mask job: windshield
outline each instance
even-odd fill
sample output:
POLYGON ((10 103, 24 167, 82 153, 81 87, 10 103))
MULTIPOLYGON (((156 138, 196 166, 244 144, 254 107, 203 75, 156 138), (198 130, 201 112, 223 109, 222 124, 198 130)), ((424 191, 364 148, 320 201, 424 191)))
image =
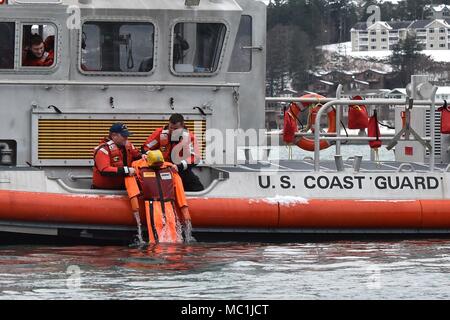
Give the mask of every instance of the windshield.
POLYGON ((152 23, 132 22, 86 22, 83 27, 81 46, 82 52, 81 68, 83 71, 98 72, 148 72, 152 70, 154 65, 154 27, 152 23))
POLYGON ((226 31, 225 25, 220 23, 178 23, 175 27, 174 31, 173 48, 173 69, 178 73, 214 73, 218 68, 226 31))

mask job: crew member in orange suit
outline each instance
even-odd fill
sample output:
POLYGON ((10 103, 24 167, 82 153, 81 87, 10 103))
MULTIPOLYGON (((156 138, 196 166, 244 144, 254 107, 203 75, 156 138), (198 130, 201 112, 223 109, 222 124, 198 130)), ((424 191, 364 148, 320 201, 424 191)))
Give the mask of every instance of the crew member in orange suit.
POLYGON ((24 53, 23 61, 22 66, 35 67, 51 67, 54 63, 54 50, 47 51, 44 41, 40 35, 35 34, 31 36, 29 50, 24 53))
POLYGON ((136 172, 136 176, 125 178, 126 187, 135 217, 139 217, 139 212, 144 206, 149 238, 149 243, 153 244, 162 243, 179 243, 183 241, 182 236, 178 231, 177 224, 182 223, 185 232, 190 230, 191 221, 182 181, 175 169, 173 164, 164 161, 164 158, 160 150, 149 151, 146 158, 133 162, 132 165, 136 172))
POLYGON ((109 137, 105 138, 95 150, 94 155, 94 162, 93 185, 93 189, 102 189, 121 190, 125 189, 125 184, 124 177, 135 175, 135 169, 131 167, 132 162, 142 157, 139 150, 133 146, 133 145, 128 139, 132 134, 128 129, 126 125, 122 123, 114 123, 110 129, 109 133, 109 137))
POLYGON ((142 152, 144 153, 150 150, 160 150, 162 153, 166 162, 170 162, 177 165, 176 168, 183 182, 184 187, 186 191, 198 192, 205 189, 198 177, 191 170, 201 162, 201 158, 196 138, 194 134, 187 129, 184 118, 181 114, 174 114, 170 117, 168 126, 158 129, 148 137, 142 148, 142 152))

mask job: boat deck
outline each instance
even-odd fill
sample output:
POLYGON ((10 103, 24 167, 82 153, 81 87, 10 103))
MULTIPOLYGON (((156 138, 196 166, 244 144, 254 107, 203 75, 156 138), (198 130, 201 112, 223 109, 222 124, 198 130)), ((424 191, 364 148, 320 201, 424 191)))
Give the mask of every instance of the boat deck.
MULTIPOLYGON (((241 164, 237 166, 219 166, 218 169, 228 172, 243 172, 266 171, 278 171, 301 172, 312 172, 314 169, 314 161, 296 160, 281 160, 277 162, 259 161, 257 163, 245 164, 241 164)), ((395 172, 399 171, 400 167, 405 164, 404 162, 388 161, 382 161, 378 163, 371 161, 362 161, 359 172, 363 173, 378 172, 395 172)), ((417 172, 429 172, 430 168, 428 164, 408 163, 410 166, 405 167, 403 171, 412 171, 412 169, 417 172)), ((321 171, 326 172, 337 172, 335 161, 321 161, 320 166, 321 171)), ((445 171, 448 165, 446 164, 436 164, 434 168, 438 171, 445 171)), ((345 169, 353 169, 353 160, 346 160, 344 164, 345 169)))

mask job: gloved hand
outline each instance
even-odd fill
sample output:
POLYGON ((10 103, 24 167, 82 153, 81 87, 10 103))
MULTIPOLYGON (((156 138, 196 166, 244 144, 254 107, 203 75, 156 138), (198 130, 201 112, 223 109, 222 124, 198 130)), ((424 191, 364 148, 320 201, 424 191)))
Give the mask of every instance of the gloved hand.
POLYGON ((130 167, 129 168, 129 174, 127 175, 132 176, 134 176, 136 174, 136 170, 134 168, 130 167))

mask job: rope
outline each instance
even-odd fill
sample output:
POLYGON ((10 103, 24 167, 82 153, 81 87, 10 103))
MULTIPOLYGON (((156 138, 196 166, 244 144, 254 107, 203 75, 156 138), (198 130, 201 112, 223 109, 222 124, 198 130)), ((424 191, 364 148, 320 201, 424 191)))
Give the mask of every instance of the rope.
POLYGON ((134 67, 134 60, 133 53, 132 40, 130 36, 129 41, 126 45, 126 51, 128 56, 127 61, 127 68, 129 69, 133 69, 134 67))
MULTIPOLYGON (((342 127, 344 130, 346 134, 347 139, 349 136, 349 134, 345 125, 342 120, 340 122, 342 127)), ((345 144, 344 145, 349 143, 349 140, 346 141, 341 143, 341 144, 345 144)))
POLYGON ((395 130, 397 128, 384 124, 377 120, 378 124, 381 126, 385 127, 389 129, 395 130))

